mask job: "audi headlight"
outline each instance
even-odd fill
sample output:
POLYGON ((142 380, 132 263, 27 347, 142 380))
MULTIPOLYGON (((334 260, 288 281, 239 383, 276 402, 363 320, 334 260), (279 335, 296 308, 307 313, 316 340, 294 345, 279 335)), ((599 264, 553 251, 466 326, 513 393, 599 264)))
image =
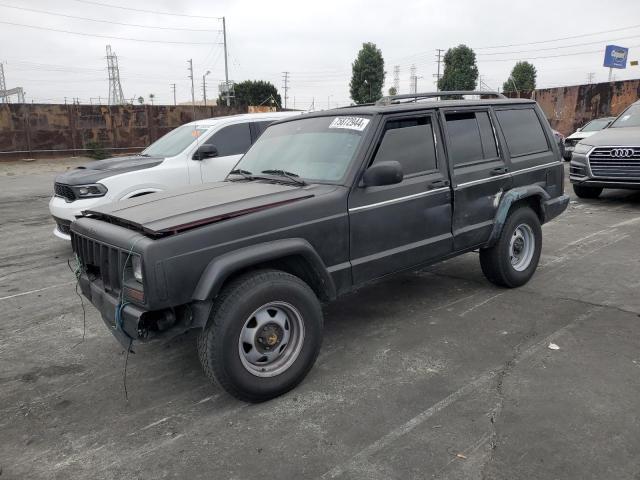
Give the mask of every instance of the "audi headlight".
POLYGON ((132 268, 134 279, 140 283, 144 282, 143 281, 143 277, 141 264, 141 260, 140 256, 136 255, 132 257, 132 268))
POLYGON ((107 192, 107 188, 101 184, 97 183, 95 184, 91 184, 74 186, 72 187, 78 199, 79 198, 85 198, 100 197, 104 196, 107 192))
POLYGON ((574 153, 583 154, 587 154, 593 147, 590 145, 585 144, 581 143, 578 143, 575 147, 574 149, 574 153))

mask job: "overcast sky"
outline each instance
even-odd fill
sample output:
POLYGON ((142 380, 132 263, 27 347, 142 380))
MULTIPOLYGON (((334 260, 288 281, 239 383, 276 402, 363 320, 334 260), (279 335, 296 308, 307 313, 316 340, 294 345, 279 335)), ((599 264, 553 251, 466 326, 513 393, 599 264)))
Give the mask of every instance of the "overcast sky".
MULTIPOLYGON (((282 92, 282 71, 290 71, 289 107, 308 108, 314 99, 316 108, 348 104, 351 64, 363 42, 372 41, 383 51, 388 88, 393 83, 394 65, 400 65, 400 93, 409 92, 410 65, 416 64, 419 91, 431 91, 436 70, 435 51, 464 43, 475 49, 482 81, 495 90, 503 84, 516 60, 529 60, 537 67, 539 88, 585 83, 589 72, 594 72, 594 81, 607 81, 608 69, 602 67, 604 46, 609 43, 630 47, 630 59, 640 59, 640 0, 538 1, 534 2, 422 1, 405 0, 401 2, 272 0, 268 1, 139 0, 0 0, 0 61, 4 61, 7 88, 23 86, 30 102, 60 102, 77 96, 84 102, 104 100, 108 93, 105 47, 109 43, 118 56, 123 90, 126 98, 155 94, 157 103, 174 103, 170 84, 176 83, 178 103, 191 99, 186 60, 193 58, 197 100, 202 98, 202 75, 210 69, 207 79, 209 98, 216 95, 218 83, 224 79, 224 67, 221 22, 214 17, 226 16, 229 52, 229 75, 231 80, 268 79, 282 92), (189 43, 148 43, 131 39, 189 43), (87 34, 77 35, 43 28, 87 34), (91 21, 68 16, 101 20, 91 21)), ((640 78, 640 66, 614 71, 616 79, 640 78)))

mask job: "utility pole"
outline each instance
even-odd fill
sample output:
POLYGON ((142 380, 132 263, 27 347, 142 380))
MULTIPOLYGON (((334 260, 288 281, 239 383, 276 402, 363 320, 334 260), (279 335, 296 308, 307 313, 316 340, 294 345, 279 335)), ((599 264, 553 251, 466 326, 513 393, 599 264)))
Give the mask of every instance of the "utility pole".
POLYGON ((228 108, 230 105, 230 89, 228 73, 228 57, 227 50, 226 27, 226 20, 224 16, 222 17, 223 31, 224 53, 225 75, 226 104, 228 108))
POLYGON ((192 108, 193 120, 194 122, 196 118, 195 99, 194 81, 193 70, 193 65, 192 58, 188 60, 189 67, 188 69, 190 73, 189 77, 191 81, 191 88, 192 108))
POLYGON ((394 77, 393 86, 397 95, 401 92, 399 90, 400 84, 400 66, 395 64, 394 69, 394 77))
POLYGON ((442 53, 445 49, 436 49, 436 53, 437 71, 436 76, 436 91, 439 91, 439 81, 441 77, 441 73, 442 53))
POLYGON ((417 92, 417 82, 416 67, 414 63, 410 68, 410 93, 416 94, 417 92))
POLYGON ((106 57, 107 61, 109 85, 108 104, 111 105, 121 105, 125 104, 125 101, 119 75, 119 69, 117 55, 111 49, 111 45, 106 45, 106 57))
POLYGON ((587 83, 589 84, 593 84, 593 81, 595 76, 595 72, 589 72, 587 75, 587 83))
POLYGON ((204 106, 208 105, 207 104, 206 87, 206 76, 210 74, 211 73, 209 70, 203 75, 202 80, 203 98, 204 102, 204 106))
POLYGON ((0 103, 8 103, 8 99, 6 95, 6 83, 4 71, 4 67, 2 62, 0 62, 0 103))
POLYGON ((286 111, 287 107, 288 93, 289 85, 288 87, 289 77, 289 73, 291 72, 286 71, 281 73, 283 73, 283 78, 284 84, 283 88, 284 92, 284 108, 286 111))
POLYGON ((170 85, 172 89, 173 94, 174 106, 177 105, 176 96, 176 83, 175 83, 170 84, 170 85))
POLYGON ((327 100, 327 109, 328 109, 332 108, 330 106, 330 100, 333 95, 328 95, 327 100))

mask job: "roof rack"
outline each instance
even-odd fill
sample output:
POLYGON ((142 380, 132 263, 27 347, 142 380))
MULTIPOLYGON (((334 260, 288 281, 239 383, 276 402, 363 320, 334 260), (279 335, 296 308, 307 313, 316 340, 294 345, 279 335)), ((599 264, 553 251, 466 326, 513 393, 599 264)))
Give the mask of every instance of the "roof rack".
POLYGON ((468 95, 491 96, 502 99, 508 98, 496 91, 439 91, 437 92, 431 92, 411 94, 403 94, 383 97, 375 103, 378 105, 389 105, 395 103, 399 103, 403 100, 412 100, 416 102, 420 99, 468 95))

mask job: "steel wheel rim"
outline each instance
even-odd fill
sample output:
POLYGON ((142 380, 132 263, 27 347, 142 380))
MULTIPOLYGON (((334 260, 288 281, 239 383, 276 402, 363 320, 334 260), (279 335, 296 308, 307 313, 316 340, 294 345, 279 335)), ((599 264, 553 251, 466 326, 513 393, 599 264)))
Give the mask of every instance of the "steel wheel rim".
POLYGON ((509 257, 511 265, 516 271, 523 271, 528 268, 534 255, 535 249, 535 237, 533 231, 529 225, 525 224, 520 224, 515 229, 510 239, 509 252, 509 257))
POLYGON ((280 301, 275 301, 266 304, 255 310, 245 321, 239 336, 238 344, 240 360, 247 371, 258 377, 273 377, 285 372, 296 360, 302 349, 304 338, 304 324, 301 314, 295 307, 288 303, 280 301))

